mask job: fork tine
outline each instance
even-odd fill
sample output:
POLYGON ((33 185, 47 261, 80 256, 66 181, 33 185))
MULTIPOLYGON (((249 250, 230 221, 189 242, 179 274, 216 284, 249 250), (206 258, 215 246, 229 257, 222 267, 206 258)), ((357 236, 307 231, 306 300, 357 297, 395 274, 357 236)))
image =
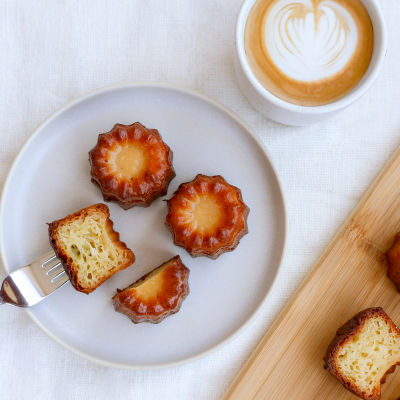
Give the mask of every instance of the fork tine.
POLYGON ((65 270, 63 269, 60 260, 56 256, 54 252, 51 252, 30 264, 30 266, 35 274, 37 279, 45 289, 45 290, 49 295, 51 293, 63 285, 63 284, 70 279, 61 274, 65 274, 65 270))
POLYGON ((32 262, 28 265, 33 269, 36 274, 41 275, 45 275, 45 271, 53 266, 60 261, 58 259, 55 255, 54 251, 53 251, 32 262))
POLYGON ((66 273, 64 269, 58 271, 57 275, 56 275, 52 278, 52 282, 55 282, 60 279, 66 275, 66 273))
POLYGON ((59 262, 56 264, 51 268, 47 271, 47 275, 52 275, 57 272, 61 270, 59 269, 63 267, 62 266, 61 262, 59 262))
POLYGON ((7 276, 3 283, 2 288, 5 292, 7 296, 1 296, 0 301, 0 305, 4 302, 11 305, 19 307, 28 307, 36 304, 68 282, 69 278, 63 268, 61 268, 61 264, 53 252, 52 252, 13 272, 7 276))
MULTIPOLYGON (((58 281, 52 282, 55 287, 54 291, 55 290, 62 286, 69 281, 69 279, 68 274, 67 276, 64 270, 65 277, 64 275, 61 279, 56 280, 58 281)), ((59 277, 61 275, 60 273, 59 277)))
POLYGON ((41 266, 44 269, 48 271, 52 269, 55 266, 60 263, 60 261, 54 254, 54 256, 45 261, 41 266))

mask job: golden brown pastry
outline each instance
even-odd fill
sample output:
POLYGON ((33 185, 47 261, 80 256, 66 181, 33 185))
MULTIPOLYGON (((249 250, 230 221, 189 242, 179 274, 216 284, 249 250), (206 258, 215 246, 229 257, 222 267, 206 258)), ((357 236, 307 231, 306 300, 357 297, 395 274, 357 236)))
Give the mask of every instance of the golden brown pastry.
POLYGON ((177 313, 180 309, 182 303, 189 293, 188 279, 190 271, 181 261, 180 256, 176 256, 155 269, 138 280, 128 287, 122 290, 117 289, 118 294, 113 297, 115 311, 119 312, 127 316, 136 324, 142 322, 148 322, 157 324, 170 315, 177 313))
POLYGON ((381 307, 363 310, 345 324, 337 331, 336 336, 329 346, 325 358, 325 368, 342 383, 344 387, 359 397, 366 400, 379 400, 381 396, 381 383, 385 382, 387 374, 394 372, 396 365, 400 365, 400 331, 381 307))
POLYGON ((110 132, 99 135, 98 144, 89 152, 89 159, 91 166, 91 175, 92 181, 102 192, 104 200, 118 203, 125 210, 137 206, 148 207, 157 198, 166 194, 168 189, 168 185, 175 176, 175 172, 172 163, 173 153, 167 144, 162 139, 158 131, 154 129, 148 129, 137 122, 131 125, 116 124, 110 132))
POLYGON ((49 224, 49 237, 50 243, 69 277, 72 284, 76 290, 88 294, 93 291, 114 274, 130 266, 135 260, 134 254, 123 242, 119 241, 119 234, 113 230, 113 223, 110 219, 109 208, 104 204, 96 204, 81 210, 62 219, 49 224))
POLYGON ((388 269, 387 274, 388 278, 392 280, 395 284, 398 290, 400 291, 400 233, 396 233, 394 241, 390 249, 386 253, 386 257, 388 264, 388 269))
POLYGON ((182 183, 168 203, 168 214, 165 222, 168 229, 172 232, 174 244, 187 250, 192 257, 205 256, 214 260, 225 252, 234 250, 243 236, 248 233, 247 218, 250 210, 243 201, 240 189, 227 183, 222 176, 207 176, 199 174, 192 182, 182 183))

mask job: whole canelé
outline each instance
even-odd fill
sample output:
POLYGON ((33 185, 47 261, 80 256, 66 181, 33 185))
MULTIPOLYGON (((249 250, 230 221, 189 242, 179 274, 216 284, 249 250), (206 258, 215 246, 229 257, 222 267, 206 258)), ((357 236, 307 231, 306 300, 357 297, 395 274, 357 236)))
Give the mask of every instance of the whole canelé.
POLYGON ((99 135, 97 144, 89 153, 89 160, 91 167, 91 180, 102 192, 104 200, 118 203, 122 208, 126 210, 135 206, 148 207, 157 198, 166 195, 169 184, 176 175, 172 164, 173 153, 156 129, 148 129, 138 122, 131 125, 116 124, 110 132, 99 135))
POLYGON ((193 181, 181 184, 168 203, 168 213, 165 224, 172 233, 174 244, 187 250, 192 257, 204 256, 215 260, 223 253, 234 250, 238 245, 241 238, 248 233, 247 219, 250 210, 244 202, 240 189, 230 184, 221 176, 209 176, 198 174, 193 181))

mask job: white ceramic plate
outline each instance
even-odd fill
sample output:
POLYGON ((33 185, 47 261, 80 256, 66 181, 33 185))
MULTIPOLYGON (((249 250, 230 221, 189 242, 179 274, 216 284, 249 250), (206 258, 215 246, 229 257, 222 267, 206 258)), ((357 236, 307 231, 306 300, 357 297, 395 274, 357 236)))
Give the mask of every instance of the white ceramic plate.
POLYGON ((171 367, 194 361, 222 347, 247 327, 264 305, 276 282, 285 249, 286 227, 286 211, 281 186, 267 150, 254 132, 235 114, 217 102, 197 92, 165 84, 142 84, 138 83, 104 88, 77 99, 63 107, 51 116, 37 129, 24 146, 15 161, 4 187, 0 216, 0 243, 3 262, 8 273, 23 266, 51 250, 48 240, 46 224, 95 203, 103 202, 100 190, 90 183, 88 153, 95 145, 99 134, 109 131, 116 123, 129 124, 138 121, 149 128, 156 128, 173 151, 176 177, 170 184, 167 199, 177 189, 180 183, 190 181, 198 174, 222 175, 228 182, 242 189, 243 199, 251 209, 248 221, 249 234, 244 237, 235 251, 224 254, 215 261, 202 257, 193 260, 184 250, 173 245, 171 235, 164 225, 167 210, 166 203, 159 198, 148 209, 136 208, 126 211, 113 203, 108 203, 116 231, 120 232, 121 238, 137 257, 133 266, 116 274, 89 296, 75 291, 69 283, 42 302, 27 310, 34 322, 55 341, 71 351, 90 360, 113 367, 137 369, 157 369, 171 367), (178 254, 190 271, 190 293, 178 313, 155 325, 146 323, 135 325, 126 317, 114 311, 111 300, 117 289, 127 286, 149 271, 178 254))

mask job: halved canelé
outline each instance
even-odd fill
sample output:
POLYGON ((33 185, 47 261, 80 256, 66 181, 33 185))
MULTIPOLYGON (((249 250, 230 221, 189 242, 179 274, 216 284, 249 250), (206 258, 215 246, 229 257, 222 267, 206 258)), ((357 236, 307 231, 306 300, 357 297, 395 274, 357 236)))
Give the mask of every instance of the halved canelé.
POLYGON ((117 272, 127 268, 135 262, 135 255, 119 238, 119 234, 113 228, 108 206, 104 204, 96 204, 83 209, 60 220, 55 221, 49 224, 49 237, 50 243, 68 275, 73 286, 76 290, 87 294, 91 293, 105 281, 117 272))
POLYGON ((127 316, 136 324, 142 322, 148 322, 157 324, 170 315, 177 313, 180 309, 182 303, 189 293, 189 289, 188 280, 190 271, 182 262, 179 256, 176 256, 155 269, 138 280, 128 287, 122 290, 117 289, 118 294, 113 297, 114 310, 127 316))
POLYGON ((250 210, 242 199, 241 190, 227 183, 222 176, 208 176, 200 174, 193 181, 181 184, 168 203, 168 213, 165 224, 172 233, 174 244, 187 250, 192 257, 205 256, 212 259, 216 259, 223 253, 234 250, 242 237, 248 233, 247 218, 250 210))
POLYGON ((89 159, 91 166, 91 175, 92 181, 102 192, 104 200, 118 203, 122 208, 126 210, 135 206, 148 207, 156 198, 166 195, 170 181, 176 176, 172 163, 173 153, 156 129, 148 129, 138 122, 131 125, 116 124, 110 132, 99 135, 97 144, 89 153, 89 159))
POLYGON ((381 307, 367 309, 360 312, 336 331, 336 336, 329 345, 324 359, 325 363, 324 368, 330 372, 343 386, 357 396, 365 400, 379 400, 381 396, 381 384, 385 383, 387 374, 393 373, 397 365, 400 365, 400 331, 394 323, 381 307))

